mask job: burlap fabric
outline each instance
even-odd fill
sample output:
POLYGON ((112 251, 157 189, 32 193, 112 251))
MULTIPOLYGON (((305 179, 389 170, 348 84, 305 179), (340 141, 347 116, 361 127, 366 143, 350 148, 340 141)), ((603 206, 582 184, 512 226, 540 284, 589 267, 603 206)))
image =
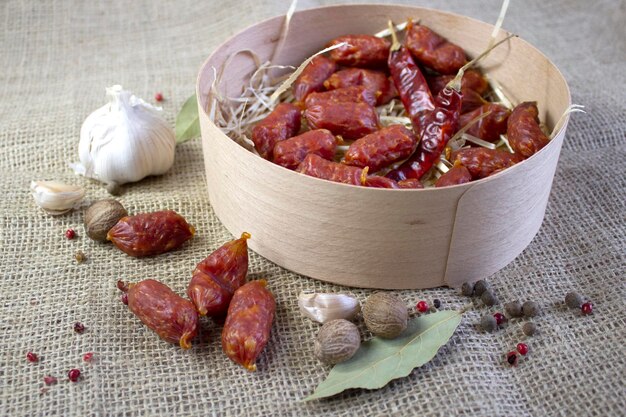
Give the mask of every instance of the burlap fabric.
MULTIPOLYGON (((197 69, 210 52, 228 36, 259 20, 286 12, 286 1, 141 1, 70 2, 4 1, 0 6, 0 50, 3 62, 0 74, 0 184, 1 188, 0 257, 0 416, 194 415, 294 415, 429 415, 533 416, 622 415, 626 412, 625 357, 625 215, 626 189, 625 3, 621 1, 513 1, 504 26, 539 47, 558 65, 570 83, 574 102, 586 105, 588 115, 575 115, 571 120, 542 230, 520 257, 490 279, 501 300, 531 299, 541 303, 544 313, 536 319, 541 334, 527 341, 532 353, 515 369, 503 365, 503 355, 523 339, 518 321, 495 334, 481 333, 475 326, 484 310, 469 312, 455 335, 430 363, 376 391, 352 390, 324 402, 300 403, 329 372, 311 356, 317 325, 299 315, 295 298, 300 291, 347 291, 288 272, 251 252, 251 277, 267 277, 279 304, 272 337, 255 373, 247 373, 226 359, 220 350, 219 326, 206 321, 190 352, 168 345, 148 330, 119 302, 116 280, 157 278, 183 294, 195 264, 231 237, 212 212, 206 192, 200 140, 178 146, 175 165, 168 174, 126 187, 120 200, 133 213, 169 208, 182 213, 198 230, 197 236, 180 251, 148 259, 132 259, 110 245, 97 244, 84 236, 81 211, 54 218, 40 212, 27 189, 32 179, 57 179, 86 186, 88 201, 108 196, 99 184, 74 176, 67 163, 76 160, 80 125, 87 114, 104 103, 104 87, 118 83, 147 99, 162 90, 164 113, 171 122, 184 100, 193 92, 197 69), (594 300, 595 314, 585 317, 565 307, 561 299, 572 289, 594 300), (80 367, 83 377, 77 384, 67 381, 67 370, 80 367), (44 374, 58 376, 59 383, 42 392, 44 374), (69 242, 63 235, 70 226, 78 230, 78 238, 69 242), (72 330, 74 321, 84 322, 87 331, 80 336, 72 330), (82 249, 89 260, 77 265, 73 253, 82 249), (27 363, 26 351, 37 352, 40 363, 27 363), (93 364, 82 363, 82 353, 95 352, 93 364)), ((494 22, 500 2, 488 0, 428 1, 419 3, 494 22)), ((457 308, 468 301, 450 289, 399 292, 407 304, 439 298, 445 308, 457 308)), ((331 1, 302 1, 298 8, 314 7, 331 1)), ((362 300, 371 292, 351 289, 362 300)))

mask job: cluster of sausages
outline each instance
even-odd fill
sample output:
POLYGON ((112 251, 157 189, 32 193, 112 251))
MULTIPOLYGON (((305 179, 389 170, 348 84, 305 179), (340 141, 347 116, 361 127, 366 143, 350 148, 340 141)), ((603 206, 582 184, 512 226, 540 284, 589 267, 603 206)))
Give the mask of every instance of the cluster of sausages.
POLYGON ((252 129, 252 140, 258 153, 264 158, 292 170, 322 179, 356 185, 385 188, 423 188, 421 180, 442 157, 454 165, 435 182, 437 187, 459 184, 493 175, 533 155, 548 143, 549 139, 540 129, 536 102, 525 102, 510 110, 502 105, 485 100, 491 88, 481 72, 475 69, 458 72, 468 62, 464 50, 423 25, 409 21, 403 45, 394 38, 393 44, 386 39, 368 35, 346 35, 332 40, 328 46, 343 44, 325 55, 316 56, 304 69, 292 86, 295 103, 281 103, 252 129), (481 147, 464 147, 453 152, 446 146, 457 131, 467 126, 467 134, 492 143, 499 141, 505 134, 513 152, 481 147), (412 129, 399 124, 382 127, 376 107, 389 103, 393 98, 399 98, 410 121, 412 129), (340 161, 335 161, 337 146, 344 141, 350 145, 340 161), (305 119, 308 130, 301 133, 305 119))

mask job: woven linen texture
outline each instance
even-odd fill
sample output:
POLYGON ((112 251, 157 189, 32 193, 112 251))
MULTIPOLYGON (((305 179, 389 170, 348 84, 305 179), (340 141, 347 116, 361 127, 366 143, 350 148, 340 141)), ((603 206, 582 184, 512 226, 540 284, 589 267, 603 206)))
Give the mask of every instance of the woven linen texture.
MULTIPOLYGON (((625 288, 626 175, 625 8, 624 1, 539 1, 512 2, 504 27, 534 44, 556 63, 570 84, 574 103, 584 104, 589 114, 572 116, 542 228, 531 244, 515 261, 489 279, 501 301, 533 299, 542 305, 543 314, 535 319, 541 334, 529 340, 531 354, 515 369, 503 365, 504 355, 523 339, 519 321, 494 334, 484 334, 476 328, 481 314, 495 309, 470 311, 453 337, 428 364, 376 391, 352 390, 324 401, 301 402, 330 371, 311 356, 318 325, 300 315, 295 299, 300 291, 349 291, 364 300, 372 291, 348 289, 311 280, 283 269, 251 252, 250 277, 267 278, 277 300, 277 316, 270 341, 254 373, 247 373, 222 355, 218 324, 203 319, 201 333, 190 352, 165 343, 141 324, 119 301, 116 280, 159 279, 183 295, 195 264, 232 237, 213 214, 206 190, 200 140, 178 146, 175 165, 166 175, 126 186, 120 200, 131 213, 169 209, 182 213, 199 232, 182 250, 147 259, 132 259, 110 245, 98 244, 85 237, 81 210, 59 217, 48 216, 36 207, 28 189, 31 179, 57 179, 86 187, 88 202, 108 196, 102 185, 74 175, 67 164, 76 160, 80 125, 89 113, 105 103, 104 88, 117 83, 150 101, 156 91, 164 93, 164 114, 171 123, 185 99, 194 92, 197 69, 215 47, 232 34, 263 19, 284 13, 289 5, 283 1, 76 1, 7 0, 0 3, 0 55, 4 59, 0 77, 0 316, 0 416, 200 415, 207 416, 363 416, 416 415, 521 416, 622 415, 626 409, 625 288), (563 306, 563 296, 573 289, 595 301, 595 314, 585 317, 563 306), (78 383, 67 382, 67 370, 80 367, 83 377, 78 383), (60 382, 42 393, 44 374, 58 377, 60 382), (38 353, 40 361, 32 365, 24 357, 29 350, 38 353), (79 237, 70 241, 63 237, 67 228, 76 228, 79 237), (72 330, 76 320, 85 324, 86 332, 80 336, 72 330), (78 249, 89 257, 82 265, 73 260, 78 249), (82 363, 82 353, 95 352, 93 363, 82 363)), ((501 3, 490 0, 426 1, 419 4, 494 22, 501 3)), ((410 307, 419 300, 442 299, 443 308, 459 308, 469 301, 451 289, 398 292, 410 307)), ((332 1, 300 1, 299 9, 334 3, 332 1)))

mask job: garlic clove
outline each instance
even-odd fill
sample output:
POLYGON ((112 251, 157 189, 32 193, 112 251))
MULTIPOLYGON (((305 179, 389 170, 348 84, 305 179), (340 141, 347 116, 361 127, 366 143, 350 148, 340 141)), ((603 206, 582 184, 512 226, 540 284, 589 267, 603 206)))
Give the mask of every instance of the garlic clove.
POLYGON ((325 323, 331 320, 340 319, 352 320, 360 311, 360 304, 358 300, 351 296, 343 294, 325 293, 308 294, 304 293, 300 293, 298 297, 298 304, 302 314, 320 323, 325 323))
POLYGON ((69 211, 79 203, 85 197, 85 190, 79 186, 70 185, 57 181, 32 181, 30 187, 36 203, 48 213, 52 215, 58 215, 63 214, 69 211))

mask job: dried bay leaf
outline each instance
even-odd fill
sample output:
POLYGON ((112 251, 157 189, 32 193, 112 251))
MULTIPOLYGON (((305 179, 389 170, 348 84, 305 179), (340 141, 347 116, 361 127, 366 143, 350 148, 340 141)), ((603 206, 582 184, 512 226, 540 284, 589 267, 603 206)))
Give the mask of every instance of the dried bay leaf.
POLYGON ((186 100, 176 118, 175 125, 176 142, 179 144, 194 138, 200 136, 200 129, 198 108, 196 95, 195 93, 186 100))
POLYGON ((354 356, 348 361, 336 365, 331 371, 328 376, 305 401, 332 396, 350 388, 379 389, 392 380, 409 375, 413 369, 426 363, 434 357, 437 352, 451 337, 461 321, 462 313, 458 311, 441 311, 418 317, 409 322, 407 329, 398 338, 389 340, 375 337, 364 343, 354 356))

